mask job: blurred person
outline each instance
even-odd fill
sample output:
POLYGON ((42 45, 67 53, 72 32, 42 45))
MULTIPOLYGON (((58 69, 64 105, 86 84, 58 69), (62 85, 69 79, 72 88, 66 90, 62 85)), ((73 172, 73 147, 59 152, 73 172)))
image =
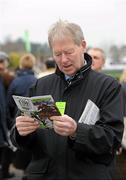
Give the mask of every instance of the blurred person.
POLYGON ((47 75, 51 74, 55 72, 55 61, 53 59, 49 59, 45 61, 46 70, 40 73, 39 73, 37 77, 40 78, 47 75))
POLYGON ((13 120, 17 111, 17 107, 12 97, 12 95, 26 96, 29 89, 32 84, 35 83, 36 79, 34 71, 34 67, 36 62, 36 60, 35 56, 29 53, 27 54, 25 54, 20 58, 19 63, 19 68, 16 73, 16 77, 15 78, 10 85, 8 91, 8 103, 11 119, 13 120))
POLYGON ((113 180, 115 177, 115 153, 121 142, 123 131, 122 93, 120 84, 113 78, 96 72, 91 69, 92 58, 86 53, 86 43, 81 28, 76 24, 61 20, 52 25, 48 33, 48 39, 50 47, 52 51, 53 57, 56 63, 56 72, 50 75, 38 79, 35 85, 29 90, 29 96, 52 95, 55 101, 55 102, 60 101, 66 102, 65 114, 61 116, 53 116, 48 119, 53 121, 53 129, 42 129, 38 121, 31 117, 23 116, 19 113, 11 132, 11 138, 14 145, 18 147, 31 150, 32 154, 32 160, 26 170, 26 180, 72 180, 85 180, 89 179, 106 180, 113 180), (94 107, 93 111, 95 115, 99 116, 96 120, 94 115, 90 116, 91 110, 90 106, 94 107), (87 112, 84 118, 85 109, 89 104, 89 116, 87 112), (88 121, 85 120, 89 117, 88 121))
POLYGON ((7 114, 7 107, 6 94, 7 88, 9 85, 9 83, 12 79, 12 75, 11 77, 7 68, 9 63, 9 59, 8 55, 4 52, 0 52, 0 155, 1 173, 2 178, 10 178, 14 177, 14 173, 10 173, 9 170, 9 166, 11 162, 12 155, 12 151, 9 147, 8 131, 9 131, 8 127, 7 114))
POLYGON ((126 70, 124 70, 121 75, 120 78, 120 82, 122 87, 123 93, 123 100, 124 106, 123 104, 124 109, 123 107, 124 111, 124 129, 123 136, 120 149, 119 150, 118 152, 117 150, 117 159, 116 157, 117 163, 117 175, 118 175, 117 179, 125 180, 126 178, 126 70))
MULTIPOLYGON (((123 95, 124 97, 123 98, 125 101, 126 97, 126 70, 123 70, 123 71, 120 77, 120 82, 122 86, 123 91, 123 95)), ((124 100, 124 117, 126 117, 126 104, 124 100)))
MULTIPOLYGON (((36 60, 35 56, 30 53, 28 53, 23 55, 22 55, 19 61, 19 70, 17 71, 15 79, 12 82, 9 87, 8 92, 8 105, 10 117, 10 122, 11 120, 10 127, 12 123, 13 124, 14 119, 17 112, 17 107, 12 97, 12 95, 27 96, 27 93, 31 85, 35 83, 36 81, 35 73, 34 72, 34 68, 36 61, 36 60)), ((30 160, 31 160, 31 156, 29 152, 25 151, 23 151, 17 150, 15 154, 14 164, 16 168, 24 170, 27 166, 30 160)))
POLYGON ((96 71, 100 72, 102 69, 105 63, 105 57, 106 59, 104 51, 100 48, 89 48, 87 52, 92 58, 92 63, 91 68, 96 71))

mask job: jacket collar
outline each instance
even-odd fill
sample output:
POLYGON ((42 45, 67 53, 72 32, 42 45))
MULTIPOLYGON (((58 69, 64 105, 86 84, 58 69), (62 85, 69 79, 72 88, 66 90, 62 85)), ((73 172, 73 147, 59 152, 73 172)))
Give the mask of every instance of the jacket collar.
MULTIPOLYGON (((77 77, 81 75, 81 76, 85 73, 83 72, 87 72, 86 71, 91 69, 92 60, 91 56, 90 56, 86 53, 84 53, 84 58, 86 62, 86 66, 85 64, 81 69, 77 71, 75 75, 74 75, 72 79, 76 79, 77 77)), ((64 73, 62 73, 59 69, 57 65, 55 73, 62 78, 65 79, 65 77, 64 73)))
POLYGON ((17 76, 21 76, 30 75, 34 75, 34 71, 31 69, 21 69, 17 71, 17 76))

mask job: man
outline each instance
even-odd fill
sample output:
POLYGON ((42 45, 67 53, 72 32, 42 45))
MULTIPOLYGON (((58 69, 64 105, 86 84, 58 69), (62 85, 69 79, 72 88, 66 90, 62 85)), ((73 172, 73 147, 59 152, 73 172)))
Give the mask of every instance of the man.
POLYGON ((55 62, 52 58, 48 58, 50 59, 46 60, 45 64, 46 68, 46 70, 38 74, 37 78, 40 78, 47 75, 51 74, 55 72, 55 62))
POLYGON ((14 174, 9 172, 10 159, 11 157, 12 152, 8 147, 8 135, 7 137, 8 132, 7 115, 6 93, 5 88, 6 83, 5 81, 6 77, 5 76, 7 73, 7 67, 9 62, 9 58, 7 54, 3 52, 0 52, 0 163, 2 167, 1 170, 1 177, 2 175, 1 179, 4 178, 11 178, 15 175, 14 174))
POLYGON ((65 114, 61 116, 53 116, 49 118, 53 121, 53 129, 41 129, 39 122, 32 118, 27 116, 23 116, 19 115, 16 119, 15 127, 12 128, 11 137, 13 144, 21 148, 26 148, 32 150, 33 158, 26 172, 26 179, 31 180, 76 180, 99 179, 110 180, 114 179, 115 171, 115 153, 120 145, 123 131, 123 122, 122 101, 121 97, 122 97, 120 84, 114 79, 91 70, 91 57, 85 53, 86 49, 86 43, 81 29, 77 24, 66 22, 60 20, 60 21, 54 24, 49 31, 48 38, 49 44, 52 51, 53 57, 57 65, 57 68, 55 73, 42 78, 38 80, 29 93, 29 96, 52 95, 55 101, 66 102, 65 114))
POLYGON ((105 63, 105 54, 103 50, 99 48, 90 48, 87 52, 92 58, 92 65, 91 66, 93 70, 100 72, 102 69, 105 63))

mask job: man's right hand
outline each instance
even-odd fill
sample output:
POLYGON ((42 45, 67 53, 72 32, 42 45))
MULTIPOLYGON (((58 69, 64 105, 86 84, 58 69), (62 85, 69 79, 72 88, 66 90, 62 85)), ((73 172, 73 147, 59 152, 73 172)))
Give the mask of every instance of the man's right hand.
POLYGON ((34 119, 27 116, 20 116, 16 118, 16 127, 18 131, 18 133, 22 136, 26 136, 31 133, 35 131, 40 127, 40 123, 36 120, 34 120, 34 119))

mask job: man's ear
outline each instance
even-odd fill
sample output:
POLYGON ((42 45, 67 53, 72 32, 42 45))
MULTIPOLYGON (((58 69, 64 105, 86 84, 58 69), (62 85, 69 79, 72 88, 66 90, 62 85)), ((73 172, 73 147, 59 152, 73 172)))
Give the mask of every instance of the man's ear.
POLYGON ((84 40, 83 39, 81 44, 83 49, 84 54, 86 51, 86 41, 84 40))

